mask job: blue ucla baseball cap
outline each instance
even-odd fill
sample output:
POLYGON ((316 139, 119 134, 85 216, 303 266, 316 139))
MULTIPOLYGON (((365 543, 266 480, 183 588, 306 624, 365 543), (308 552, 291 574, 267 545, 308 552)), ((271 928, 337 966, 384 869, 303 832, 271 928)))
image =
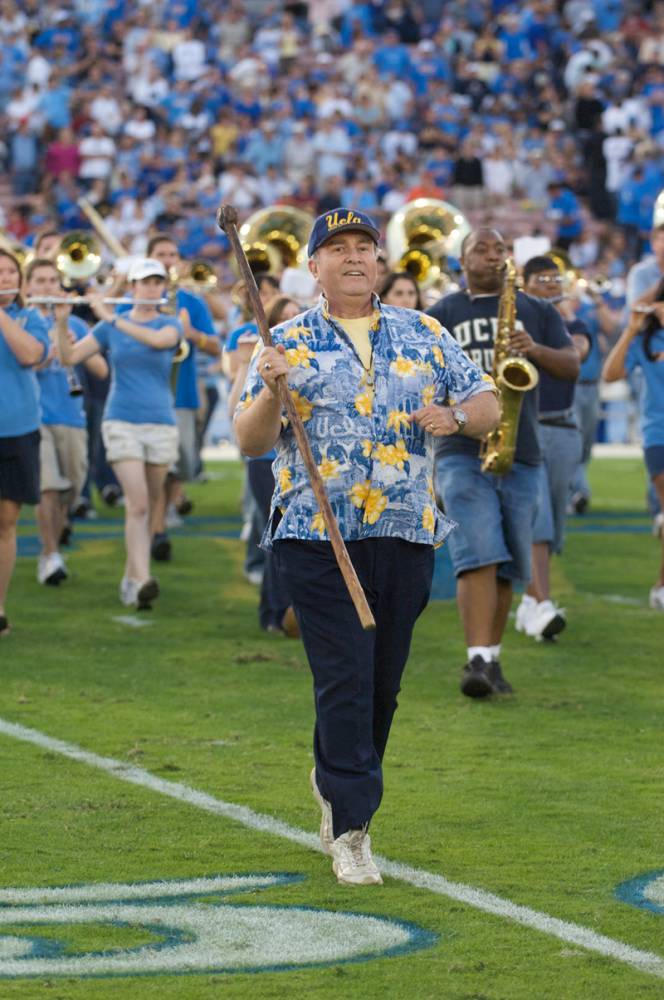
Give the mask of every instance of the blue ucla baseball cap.
POLYGON ((351 230, 358 230, 366 233, 371 236, 375 243, 379 243, 380 233, 376 224, 367 214, 342 207, 338 207, 319 216, 313 226, 308 243, 308 255, 310 259, 314 254, 327 240, 341 232, 351 230))

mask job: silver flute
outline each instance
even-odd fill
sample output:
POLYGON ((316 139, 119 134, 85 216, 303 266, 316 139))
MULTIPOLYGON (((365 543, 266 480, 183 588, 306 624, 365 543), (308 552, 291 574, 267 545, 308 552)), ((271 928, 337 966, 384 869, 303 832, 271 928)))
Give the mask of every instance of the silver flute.
MULTIPOLYGON (((56 306, 61 305, 78 305, 89 304, 93 300, 88 296, 70 296, 66 297, 46 296, 31 296, 26 299, 26 305, 56 306)), ((106 297, 101 300, 102 304, 115 305, 163 306, 169 304, 168 298, 164 297, 156 300, 150 299, 138 299, 127 297, 106 297)))

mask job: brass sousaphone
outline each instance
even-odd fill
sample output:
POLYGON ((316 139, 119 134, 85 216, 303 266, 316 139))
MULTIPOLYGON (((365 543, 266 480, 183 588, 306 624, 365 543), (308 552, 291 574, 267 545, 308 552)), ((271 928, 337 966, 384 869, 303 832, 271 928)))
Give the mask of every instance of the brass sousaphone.
POLYGON ((430 198, 418 198, 406 203, 391 219, 386 229, 386 244, 390 266, 395 270, 409 272, 423 289, 435 286, 443 288, 450 282, 446 268, 447 256, 459 257, 463 239, 471 231, 471 227, 464 215, 448 202, 430 198))

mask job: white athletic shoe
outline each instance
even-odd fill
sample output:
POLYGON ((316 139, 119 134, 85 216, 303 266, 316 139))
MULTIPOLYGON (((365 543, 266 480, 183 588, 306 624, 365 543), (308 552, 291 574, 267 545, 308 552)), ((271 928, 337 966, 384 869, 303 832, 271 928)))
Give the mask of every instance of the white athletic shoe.
POLYGON ((650 590, 649 599, 649 605, 651 609, 660 610, 664 610, 664 585, 655 587, 650 590))
POLYGON ((652 529, 652 533, 654 537, 659 537, 661 538, 664 533, 664 512, 659 512, 661 513, 656 514, 653 520, 652 529))
POLYGON ((539 640, 546 639, 551 639, 562 631, 566 626, 566 620, 564 609, 557 608, 550 599, 537 603, 535 610, 528 621, 527 634, 532 637, 539 640))
POLYGON ((527 594, 523 594, 521 601, 517 608, 515 624, 516 631, 522 633, 529 634, 529 624, 538 606, 536 599, 527 594))
POLYGON ((138 582, 123 576, 120 585, 119 593, 121 602, 126 606, 136 606, 139 586, 138 582))
POLYGON ((320 837, 321 844, 324 852, 329 855, 332 853, 333 833, 333 823, 331 807, 329 802, 323 798, 318 788, 316 780, 316 770, 314 766, 309 777, 313 795, 321 810, 320 837))
POLYGON ((382 879, 379 871, 372 858, 370 837, 365 828, 347 831, 331 842, 331 852, 333 860, 333 870, 340 884, 359 885, 382 884, 382 879))
POLYGON ((62 556, 56 552, 49 555, 40 555, 38 563, 37 577, 39 584, 57 585, 68 576, 65 564, 62 556))

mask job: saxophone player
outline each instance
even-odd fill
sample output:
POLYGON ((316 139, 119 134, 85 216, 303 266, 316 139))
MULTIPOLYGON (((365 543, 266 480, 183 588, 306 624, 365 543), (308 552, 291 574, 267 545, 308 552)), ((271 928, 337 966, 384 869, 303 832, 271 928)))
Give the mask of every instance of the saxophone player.
MULTIPOLYGON (((537 494, 538 470, 541 458, 538 440, 538 390, 525 391, 516 419, 516 444, 511 468, 500 475, 483 470, 479 443, 459 434, 436 439, 436 483, 447 515, 460 524, 450 537, 449 547, 457 582, 457 600, 466 640, 468 657, 461 679, 462 694, 475 699, 514 690, 502 673, 500 660, 502 639, 511 605, 513 584, 529 582, 531 559, 531 530, 537 494)), ((467 235, 461 248, 461 264, 467 288, 444 297, 428 311, 453 335, 467 355, 489 374, 493 371, 494 349, 499 345, 502 353, 525 356, 536 368, 562 379, 576 380, 579 369, 579 356, 554 306, 518 291, 512 281, 506 288, 504 278, 508 255, 501 233, 491 228, 478 228, 467 235), (514 321, 503 344, 496 345, 499 312, 505 313, 505 297, 510 295, 514 321)), ((461 432, 463 428, 463 407, 454 411, 461 432)))

